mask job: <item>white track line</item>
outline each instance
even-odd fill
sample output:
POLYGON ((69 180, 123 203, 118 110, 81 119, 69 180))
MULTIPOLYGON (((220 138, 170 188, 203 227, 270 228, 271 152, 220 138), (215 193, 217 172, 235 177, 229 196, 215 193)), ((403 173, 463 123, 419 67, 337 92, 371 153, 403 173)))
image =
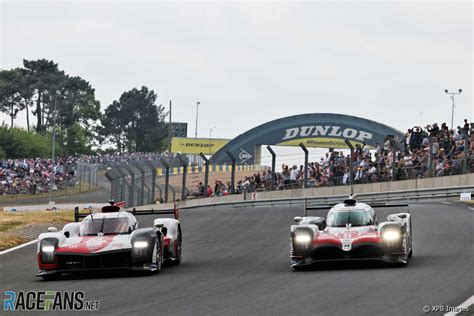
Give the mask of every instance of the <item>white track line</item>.
POLYGON ((468 308, 472 305, 474 305, 474 295, 472 296, 462 303, 455 308, 455 309, 460 311, 445 313, 444 316, 454 316, 461 313, 463 309, 467 309, 468 308))
POLYGON ((25 243, 8 249, 0 252, 0 255, 3 255, 16 250, 27 246, 35 243, 39 240, 36 239, 25 243))

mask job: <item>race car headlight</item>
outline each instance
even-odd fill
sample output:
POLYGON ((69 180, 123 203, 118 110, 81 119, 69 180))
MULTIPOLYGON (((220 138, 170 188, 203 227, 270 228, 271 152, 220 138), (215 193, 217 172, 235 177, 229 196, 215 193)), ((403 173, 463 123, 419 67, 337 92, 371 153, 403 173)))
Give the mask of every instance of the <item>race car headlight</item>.
POLYGON ((399 231, 393 230, 388 230, 382 233, 382 239, 388 241, 395 241, 400 239, 401 237, 401 235, 399 231))
POLYGON ((146 241, 135 241, 133 245, 134 248, 143 249, 143 248, 147 248, 148 246, 148 242, 146 241))
POLYGON ((310 242, 311 240, 311 236, 308 234, 296 234, 295 239, 296 242, 301 244, 305 244, 310 242))
POLYGON ((50 245, 43 245, 41 249, 41 251, 46 253, 53 252, 54 252, 55 248, 54 246, 50 245))
POLYGON ((40 259, 41 263, 54 263, 55 261, 55 251, 56 247, 58 244, 58 239, 54 238, 49 238, 41 240, 40 248, 40 259))

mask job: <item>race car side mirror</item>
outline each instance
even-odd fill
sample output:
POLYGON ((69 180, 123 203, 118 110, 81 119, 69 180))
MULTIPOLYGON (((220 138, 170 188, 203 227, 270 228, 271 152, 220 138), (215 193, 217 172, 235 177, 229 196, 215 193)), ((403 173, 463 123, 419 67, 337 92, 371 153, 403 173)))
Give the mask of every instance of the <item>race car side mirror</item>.
POLYGON ((302 220, 303 218, 299 216, 295 216, 297 217, 294 217, 293 221, 297 224, 299 224, 302 220))
POLYGON ((48 230, 48 232, 57 232, 58 231, 56 227, 50 227, 46 230, 48 230))

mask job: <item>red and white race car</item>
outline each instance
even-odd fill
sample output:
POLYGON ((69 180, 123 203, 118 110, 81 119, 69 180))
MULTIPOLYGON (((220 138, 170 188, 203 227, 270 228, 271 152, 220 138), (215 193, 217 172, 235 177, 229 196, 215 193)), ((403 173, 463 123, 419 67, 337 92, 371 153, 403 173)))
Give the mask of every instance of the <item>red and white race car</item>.
POLYGON ((103 207, 101 213, 79 214, 77 207, 74 215, 77 222, 66 224, 60 232, 50 228, 48 233, 41 234, 38 239, 37 255, 39 270, 38 275, 46 279, 59 276, 64 273, 94 270, 125 269, 159 272, 165 259, 177 265, 181 262, 182 236, 178 210, 176 204, 173 211, 142 210, 124 211, 112 202, 107 206, 103 207), (156 218, 152 228, 139 228, 135 215, 149 215, 152 214, 174 214, 174 218, 156 218), (83 217, 82 221, 78 222, 83 217))
MULTIPOLYGON (((291 251, 290 255, 291 267, 296 270, 317 262, 364 260, 374 260, 398 264, 404 266, 412 255, 412 238, 411 215, 407 213, 400 213, 388 215, 387 222, 378 223, 374 209, 367 204, 358 202, 352 197, 330 208, 326 218, 313 216, 294 217, 295 225, 291 225, 291 251)), ((399 205, 381 204, 376 207, 408 206, 406 205, 399 205)), ((324 209, 329 207, 317 207, 311 209, 324 209)), ((305 215, 307 209, 305 204, 305 215)))

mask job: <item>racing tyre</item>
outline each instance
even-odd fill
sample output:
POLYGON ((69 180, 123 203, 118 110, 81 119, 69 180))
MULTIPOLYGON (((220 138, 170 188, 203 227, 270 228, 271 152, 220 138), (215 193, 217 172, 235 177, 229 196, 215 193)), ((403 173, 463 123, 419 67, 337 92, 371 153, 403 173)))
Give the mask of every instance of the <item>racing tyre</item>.
POLYGON ((292 266, 291 269, 293 272, 304 271, 307 269, 305 266, 292 266))
POLYGON ((178 265, 181 263, 182 253, 182 237, 181 232, 178 228, 178 236, 176 242, 176 254, 175 258, 173 262, 174 265, 178 265))
POLYGON ((163 256, 161 248, 161 245, 157 240, 156 245, 156 252, 155 256, 156 264, 157 269, 156 269, 155 273, 160 273, 162 268, 163 262, 163 256))
POLYGON ((408 262, 408 261, 404 262, 400 262, 393 264, 396 266, 394 267, 398 267, 402 268, 407 266, 408 262))

